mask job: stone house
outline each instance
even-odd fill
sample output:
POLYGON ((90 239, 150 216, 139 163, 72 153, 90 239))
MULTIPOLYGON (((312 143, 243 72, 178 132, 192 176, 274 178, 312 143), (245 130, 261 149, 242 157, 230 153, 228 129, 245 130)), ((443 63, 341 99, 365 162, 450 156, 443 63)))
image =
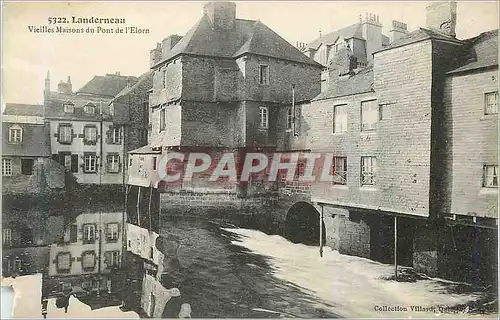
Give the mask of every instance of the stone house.
POLYGON ((312 152, 334 152, 333 168, 337 178, 331 183, 316 183, 311 186, 311 200, 324 218, 326 229, 326 243, 342 253, 353 254, 390 263, 397 257, 397 263, 414 267, 429 274, 455 278, 466 281, 477 280, 489 280, 496 274, 489 268, 496 265, 496 247, 491 245, 491 239, 496 239, 498 183, 497 89, 498 53, 497 31, 487 32, 472 39, 460 40, 455 38, 456 2, 431 4, 427 9, 427 28, 420 28, 403 36, 373 54, 373 66, 360 71, 353 70, 351 52, 343 52, 344 57, 335 58, 334 68, 330 68, 331 78, 328 88, 312 101, 310 107, 302 110, 304 119, 310 129, 307 134, 312 152), (459 265, 463 272, 450 272, 453 266, 459 265), (474 236, 477 242, 472 246, 474 236))
POLYGON ((104 76, 96 76, 74 94, 69 76, 67 82, 59 82, 57 92, 50 91, 50 79, 48 74, 45 81, 44 102, 44 118, 50 125, 50 142, 52 158, 62 165, 77 178, 78 183, 87 184, 123 184, 123 129, 121 125, 115 125, 108 106, 111 100, 125 88, 136 83, 137 78, 112 74, 108 74, 104 76))
MULTIPOLYGON (((151 112, 150 125, 150 138, 148 146, 130 152, 128 185, 159 188, 162 205, 176 205, 178 210, 189 208, 182 201, 192 200, 204 205, 211 203, 216 206, 246 207, 239 199, 248 195, 248 188, 235 184, 220 188, 220 184, 210 187, 206 178, 200 177, 184 185, 177 186, 174 191, 165 189, 155 177, 159 159, 170 152, 207 152, 215 160, 227 152, 235 153, 237 159, 242 159, 245 153, 255 150, 282 150, 300 149, 304 144, 302 137, 296 137, 292 131, 292 95, 297 106, 306 103, 320 92, 320 73, 323 67, 302 53, 261 22, 236 18, 236 4, 229 2, 210 2, 204 5, 202 18, 183 36, 173 35, 166 38, 151 51, 151 67, 153 74, 153 85, 149 101, 151 112)), ((263 199, 257 199, 255 204, 259 204, 263 199)), ((300 115, 300 106, 295 112, 300 115)))

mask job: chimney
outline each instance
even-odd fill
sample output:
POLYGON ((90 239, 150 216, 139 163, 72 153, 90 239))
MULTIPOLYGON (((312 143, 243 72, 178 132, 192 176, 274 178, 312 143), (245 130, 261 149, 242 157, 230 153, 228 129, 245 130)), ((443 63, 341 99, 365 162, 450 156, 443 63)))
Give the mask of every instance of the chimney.
POLYGON ((391 29, 389 32, 390 43, 392 43, 408 33, 407 26, 406 24, 398 21, 393 20, 391 29))
POLYGON ((440 2, 434 3, 426 7, 426 20, 427 28, 445 35, 456 37, 455 29, 456 25, 457 15, 456 17, 457 7, 457 3, 454 1, 449 1, 445 2, 440 2))
POLYGON ((157 43, 156 48, 152 49, 150 52, 150 67, 154 66, 155 65, 161 61, 162 57, 162 45, 161 43, 157 43))
MULTIPOLYGON (((161 58, 166 58, 172 49, 182 38, 182 37, 176 34, 173 34, 162 40, 161 49, 161 58)), ((157 44, 157 48, 158 50, 158 46, 157 44)))
POLYGON ((362 35, 365 40, 366 44, 366 49, 367 59, 369 63, 373 61, 373 53, 378 49, 382 48, 382 25, 379 21, 379 16, 371 13, 365 13, 365 17, 362 22, 362 35))
POLYGON ((46 97, 50 92, 50 71, 48 71, 45 79, 44 94, 46 97))
POLYGON ((61 80, 58 84, 58 92, 66 94, 72 94, 72 85, 70 81, 71 81, 69 76, 68 78, 68 82, 66 83, 61 80))
POLYGON ((216 2, 212 1, 205 4, 203 10, 203 14, 208 16, 212 24, 213 30, 220 31, 224 31, 233 29, 235 24, 236 14, 236 4, 233 2, 216 2))
POLYGON ((334 56, 330 62, 328 66, 328 79, 329 89, 333 85, 340 79, 348 77, 354 74, 354 71, 357 67, 357 58, 353 54, 351 49, 348 45, 345 47, 340 49, 334 56))
POLYGON ((72 85, 70 76, 68 76, 67 81, 67 86, 70 93, 72 93, 72 85))

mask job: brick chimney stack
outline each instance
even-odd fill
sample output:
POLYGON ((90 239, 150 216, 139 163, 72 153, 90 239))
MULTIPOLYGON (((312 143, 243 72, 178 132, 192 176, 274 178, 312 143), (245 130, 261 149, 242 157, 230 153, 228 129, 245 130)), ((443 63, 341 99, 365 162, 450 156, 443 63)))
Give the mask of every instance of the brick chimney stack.
POLYGON ((391 29, 389 32, 390 43, 392 43, 408 33, 407 26, 407 24, 405 23, 393 20, 392 23, 391 29))
POLYGON ((220 31, 229 30, 233 29, 235 25, 236 13, 236 4, 233 2, 219 2, 212 1, 205 4, 203 10, 203 14, 208 16, 212 24, 213 30, 220 31))
POLYGON ((430 4, 426 9, 426 20, 427 28, 445 35, 456 37, 455 28, 456 28, 457 12, 457 3, 454 1, 448 1, 446 2, 438 2, 430 4))
POLYGON ((366 47, 368 63, 373 61, 373 52, 383 47, 382 46, 382 25, 379 20, 379 16, 371 13, 365 13, 365 17, 362 22, 362 35, 366 42, 366 47))

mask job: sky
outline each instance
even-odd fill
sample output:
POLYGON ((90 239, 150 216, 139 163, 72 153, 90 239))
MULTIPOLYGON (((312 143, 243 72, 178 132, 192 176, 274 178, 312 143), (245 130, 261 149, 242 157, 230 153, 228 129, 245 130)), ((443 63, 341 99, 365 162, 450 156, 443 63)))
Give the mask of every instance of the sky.
MULTIPOLYGON (((122 75, 139 76, 149 69, 149 51, 164 38, 171 34, 183 35, 201 18, 204 2, 147 2, 143 1, 127 2, 3 2, 2 31, 2 103, 21 103, 34 104, 43 102, 44 79, 50 69, 51 89, 56 90, 58 82, 71 76, 74 92, 95 76, 118 72, 122 75), (63 34, 30 32, 28 26, 54 26, 48 24, 48 17, 69 17, 78 17, 125 18, 127 26, 149 29, 149 34, 63 34)), ((237 6, 237 18, 259 20, 268 26, 293 45, 298 41, 307 43, 318 37, 321 29, 324 34, 357 22, 360 14, 370 13, 379 15, 385 34, 389 29, 392 19, 406 23, 410 31, 425 26, 425 9, 429 2, 425 1, 402 2, 394 1, 379 2, 375 1, 355 2, 331 1, 273 1, 235 1, 237 6)), ((456 37, 460 39, 473 37, 481 32, 498 28, 498 1, 458 1, 456 37)), ((65 27, 88 27, 68 23, 65 27)))

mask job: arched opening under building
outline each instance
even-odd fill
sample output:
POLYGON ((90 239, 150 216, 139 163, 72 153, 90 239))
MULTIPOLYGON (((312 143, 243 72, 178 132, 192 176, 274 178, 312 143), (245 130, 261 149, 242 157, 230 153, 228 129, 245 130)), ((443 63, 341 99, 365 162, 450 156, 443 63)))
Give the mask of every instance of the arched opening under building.
MULTIPOLYGON (((310 204, 306 202, 297 202, 288 210, 285 223, 285 238, 294 243, 300 243, 308 245, 320 245, 320 213, 310 204)), ((324 222, 321 223, 322 235, 322 241, 325 245, 326 231, 324 222)))

